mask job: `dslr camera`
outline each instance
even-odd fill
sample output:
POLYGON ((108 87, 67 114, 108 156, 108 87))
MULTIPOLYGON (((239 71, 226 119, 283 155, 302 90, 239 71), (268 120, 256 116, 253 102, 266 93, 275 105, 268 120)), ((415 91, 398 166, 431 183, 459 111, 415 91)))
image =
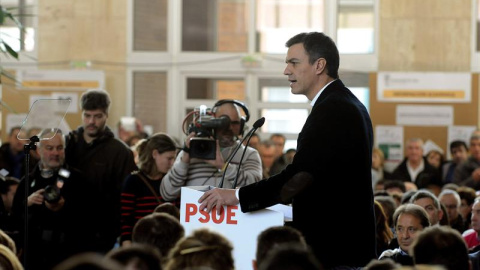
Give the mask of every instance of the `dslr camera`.
POLYGON ((70 171, 67 170, 63 168, 61 168, 58 172, 57 180, 56 180, 54 185, 48 185, 43 189, 45 190, 43 195, 46 202, 52 203, 56 203, 60 200, 61 196, 61 188, 63 187, 64 181, 70 177, 70 171))
POLYGON ((194 109, 193 115, 193 119, 188 128, 188 133, 195 132, 196 136, 190 139, 190 157, 202 159, 213 160, 216 158, 216 141, 215 130, 228 128, 230 125, 230 118, 227 116, 222 116, 216 119, 211 112, 211 109, 204 105, 201 106, 194 109))

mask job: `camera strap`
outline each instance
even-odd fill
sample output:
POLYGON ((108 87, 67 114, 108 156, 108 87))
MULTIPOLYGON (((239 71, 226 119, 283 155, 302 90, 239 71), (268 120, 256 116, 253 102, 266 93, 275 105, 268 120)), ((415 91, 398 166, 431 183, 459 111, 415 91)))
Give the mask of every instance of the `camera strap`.
POLYGON ((143 173, 139 171, 138 170, 136 174, 139 176, 139 177, 145 184, 150 190, 154 195, 158 203, 162 203, 159 197, 152 186, 149 182, 142 174, 143 173))

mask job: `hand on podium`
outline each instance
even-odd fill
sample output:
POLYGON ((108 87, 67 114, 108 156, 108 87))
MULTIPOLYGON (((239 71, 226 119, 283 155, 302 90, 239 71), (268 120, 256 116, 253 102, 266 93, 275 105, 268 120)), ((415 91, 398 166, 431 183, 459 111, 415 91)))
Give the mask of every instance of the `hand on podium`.
POLYGON ((231 189, 215 188, 206 192, 200 197, 198 202, 201 203, 199 209, 205 209, 209 214, 216 205, 217 214, 221 214, 223 206, 232 205, 238 205, 239 201, 235 194, 236 190, 235 189, 231 189))

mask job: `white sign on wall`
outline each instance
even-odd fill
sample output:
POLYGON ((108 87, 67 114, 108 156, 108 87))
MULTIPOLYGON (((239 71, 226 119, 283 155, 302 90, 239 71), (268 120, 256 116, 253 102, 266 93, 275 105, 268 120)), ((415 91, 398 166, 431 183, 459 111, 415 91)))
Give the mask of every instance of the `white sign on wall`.
POLYGON ((398 105, 396 109, 396 125, 421 126, 448 126, 453 125, 454 111, 452 106, 444 106, 404 105, 398 105))

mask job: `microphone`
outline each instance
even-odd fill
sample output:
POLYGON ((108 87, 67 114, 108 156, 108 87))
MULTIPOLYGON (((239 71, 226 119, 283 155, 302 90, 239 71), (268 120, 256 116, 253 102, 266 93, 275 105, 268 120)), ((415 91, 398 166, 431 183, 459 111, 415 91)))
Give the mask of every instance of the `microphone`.
MULTIPOLYGON (((250 139, 255 131, 262 126, 265 122, 265 117, 262 117, 256 121, 253 125, 252 129, 248 132, 246 136, 242 138, 242 139, 238 145, 232 153, 228 158, 224 166, 222 178, 218 186, 218 188, 222 188, 226 173, 226 170, 231 161, 240 148, 243 144, 243 143, 248 137, 248 141, 250 141, 250 139)), ((238 179, 239 170, 243 157, 245 153, 244 149, 239 165, 233 188, 235 189, 237 177, 238 179)), ((246 145, 245 150, 247 147, 246 145)))

